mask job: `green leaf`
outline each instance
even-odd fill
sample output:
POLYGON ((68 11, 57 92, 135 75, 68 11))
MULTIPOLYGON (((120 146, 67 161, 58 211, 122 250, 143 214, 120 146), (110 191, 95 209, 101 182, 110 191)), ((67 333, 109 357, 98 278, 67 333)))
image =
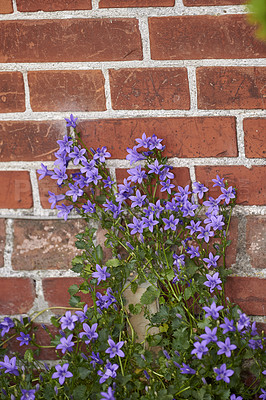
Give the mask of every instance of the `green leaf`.
POLYGON ((135 294, 137 290, 138 286, 138 283, 134 282, 132 282, 130 286, 131 288, 132 293, 135 294))
POLYGON ((184 296, 185 300, 187 300, 192 297, 193 292, 192 291, 191 287, 187 287, 186 289, 185 287, 184 296))
POLYGON ((84 400, 86 395, 86 386, 84 385, 79 385, 79 386, 75 388, 73 392, 74 400, 84 400))
POLYGON ((146 305, 152 304, 159 296, 161 291, 153 286, 149 286, 143 294, 140 300, 141 304, 146 305))
POLYGON ((78 369, 79 375, 82 380, 86 379, 89 374, 90 374, 90 372, 87 368, 83 367, 79 367, 78 369))
POLYGON ((78 285, 74 284, 70 286, 68 290, 68 291, 71 296, 76 294, 79 290, 79 289, 78 285))
POLYGON ((52 316, 50 319, 51 323, 56 327, 60 327, 60 323, 58 321, 56 317, 52 316))
POLYGON ((101 246, 99 245, 97 245, 96 250, 97 260, 101 262, 103 258, 103 251, 101 246))
POLYGON ((142 305, 138 303, 136 305, 130 304, 129 305, 129 310, 131 314, 138 315, 142 310, 142 305))
POLYGON ((27 349, 24 355, 24 359, 29 362, 32 363, 34 359, 33 352, 31 349, 27 349))
POLYGON ((44 388, 44 394, 43 392, 44 398, 44 399, 49 400, 53 398, 54 398, 55 393, 54 389, 55 388, 50 385, 46 385, 44 388))
POLYGON ((78 305, 80 302, 80 297, 78 296, 73 296, 75 295, 71 296, 71 297, 69 301, 70 306, 73 307, 78 307, 78 305))
POLYGON ((121 261, 118 259, 110 259, 104 264, 107 266, 114 267, 118 267, 120 265, 121 261))
POLYGON ((197 324, 199 328, 204 330, 206 326, 207 327, 210 327, 211 321, 209 318, 205 318, 203 321, 199 321, 197 324))

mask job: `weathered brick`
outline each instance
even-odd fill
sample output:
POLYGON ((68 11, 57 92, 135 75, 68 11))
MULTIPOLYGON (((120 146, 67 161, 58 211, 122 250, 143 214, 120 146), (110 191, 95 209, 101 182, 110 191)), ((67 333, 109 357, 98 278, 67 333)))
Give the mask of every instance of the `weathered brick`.
POLYGON ((25 12, 45 11, 47 12, 51 11, 70 10, 89 10, 92 8, 91 4, 91 0, 56 0, 58 1, 50 0, 42 0, 41 2, 37 0, 17 0, 17 7, 18 11, 25 12))
POLYGON ((266 158, 266 118, 248 118, 243 120, 243 127, 245 135, 244 137, 245 147, 245 153, 246 157, 251 158, 266 158))
POLYGON ((155 69, 130 69, 110 70, 110 79, 112 103, 113 109, 190 109, 190 101, 188 81, 186 68, 157 68, 155 69))
POLYGON ((20 112, 25 111, 25 97, 23 75, 19 72, 0 72, 0 113, 13 112, 20 112))
POLYGON ((0 171, 0 185, 1 189, 0 194, 0 208, 15 209, 27 209, 33 207, 33 202, 31 186, 30 180, 29 173, 25 171, 0 171))
POLYGON ((32 279, 26 278, 19 278, 15 277, 9 278, 10 277, 5 278, 1 277, 0 280, 0 313, 3 314, 11 315, 23 313, 27 313, 32 308, 35 297, 35 289, 34 284, 32 279))
MULTIPOLYGON (((65 307, 69 307, 70 294, 68 293, 68 289, 71 285, 75 284, 79 285, 84 281, 80 278, 44 278, 42 282, 43 290, 45 299, 48 303, 50 307, 52 306, 65 307)), ((77 293, 81 296, 81 301, 83 301, 90 306, 93 304, 90 294, 77 293)), ((61 313, 58 308, 58 313, 61 313)), ((57 309, 56 312, 57 314, 57 309)))
POLYGON ((46 161, 55 160, 54 153, 59 147, 56 141, 63 138, 63 135, 66 134, 66 130, 65 123, 62 121, 0 121, 0 140, 1 144, 0 151, 0 162, 17 161, 46 161))
POLYGON ((252 267, 257 268, 262 268, 260 269, 266 268, 266 217, 262 216, 247 216, 246 237, 246 251, 249 256, 252 267))
POLYGON ((80 121, 79 126, 82 138, 87 146, 95 148, 106 145, 111 153, 113 158, 125 158, 127 154, 126 148, 136 146, 135 138, 140 138, 144 131, 148 137, 154 134, 163 139, 163 143, 166 147, 165 154, 170 157, 237 157, 237 147, 235 127, 235 118, 231 117, 189 117, 187 118, 147 118, 125 119, 93 120, 80 121))
POLYGON ((14 270, 36 270, 59 269, 66 270, 71 268, 71 262, 74 257, 79 252, 75 246, 76 239, 75 235, 83 231, 86 224, 85 220, 68 220, 67 222, 59 220, 14 220, 14 241, 12 259, 12 266, 14 270))
POLYGON ((247 2, 244 0, 183 0, 184 5, 187 6, 212 6, 231 5, 237 5, 244 4, 247 2))
POLYGON ((0 268, 4 266, 4 253, 5 243, 6 237, 5 239, 6 234, 5 221, 4 219, 0 219, 0 268))
POLYGON ((226 287, 226 294, 230 299, 233 302, 238 304, 244 312, 250 315, 266 315, 266 279, 261 279, 253 277, 245 277, 231 276, 227 278, 226 287))
POLYGON ((13 13, 13 7, 12 0, 0 0, 0 14, 8 14, 13 13))
POLYGON ((129 19, 124 18, 114 19, 74 19, 48 20, 28 20, 0 21, 0 28, 0 62, 57 62, 64 61, 68 62, 89 61, 117 61, 138 60, 142 59, 142 48, 140 34, 138 26, 138 22, 135 18, 129 19))
POLYGON ((198 104, 199 109, 266 109, 266 92, 265 88, 266 74, 266 68, 254 67, 202 67, 197 69, 198 104))
POLYGON ((237 204, 248 205, 266 205, 266 193, 265 189, 266 173, 266 166, 254 166, 250 169, 243 166, 198 166, 196 169, 196 179, 211 188, 209 194, 214 197, 218 197, 221 193, 219 187, 212 188, 213 183, 212 179, 216 178, 217 173, 220 177, 224 177, 228 182, 230 186, 236 187, 237 191, 237 204))
POLYGON ((128 8, 133 7, 161 7, 174 6, 175 2, 174 0, 100 0, 99 7, 100 8, 115 8, 124 7, 128 8))
POLYGON ((236 262, 237 251, 238 237, 238 227, 239 221, 237 217, 232 217, 230 223, 228 234, 228 238, 231 242, 230 246, 226 248, 226 256, 225 258, 226 266, 230 268, 232 264, 236 262))
MULTIPOLYGON (((56 180, 50 179, 52 178, 48 176, 40 180, 38 180, 39 192, 40 200, 42 207, 46 209, 50 209, 51 207, 51 203, 49 203, 48 198, 49 200, 50 196, 47 191, 49 191, 56 194, 57 195, 64 194, 65 192, 65 188, 63 187, 59 187, 56 180)), ((66 204, 65 199, 64 201, 60 201, 56 204, 59 205, 63 202, 65 204, 66 204)), ((38 173, 37 176, 39 177, 38 173)))
POLYGON ((203 15, 197 15, 195 16, 153 17, 149 19, 151 50, 152 59, 204 59, 209 58, 213 59, 264 58, 266 55, 266 44, 256 39, 255 34, 256 28, 248 23, 245 15, 223 15, 219 16, 203 15))
POLYGON ((30 98, 31 106, 33 111, 102 111, 106 110, 106 106, 104 86, 104 78, 102 72, 97 70, 85 71, 43 71, 29 72, 28 76, 30 92, 30 98))

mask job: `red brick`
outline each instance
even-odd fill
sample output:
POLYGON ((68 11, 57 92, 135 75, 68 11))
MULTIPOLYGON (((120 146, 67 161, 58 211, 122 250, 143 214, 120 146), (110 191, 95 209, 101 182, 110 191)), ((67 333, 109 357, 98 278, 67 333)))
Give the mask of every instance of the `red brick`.
POLYGON ((11 112, 18 112, 25 111, 25 97, 23 75, 19 72, 0 72, 0 113, 11 112))
POLYGON ((35 289, 34 284, 32 279, 26 278, 19 278, 15 277, 9 278, 5 278, 1 277, 0 280, 0 314, 6 314, 13 315, 15 314, 26 313, 32 308, 35 297, 35 289))
POLYGON ((237 148, 235 126, 235 119, 232 117, 189 117, 187 118, 147 118, 125 119, 93 120, 81 121, 79 127, 82 134, 82 138, 87 146, 95 148, 106 145, 111 153, 113 158, 125 158, 127 154, 126 148, 136 146, 135 138, 140 138, 145 131, 147 136, 154 134, 163 139, 163 143, 166 147, 165 155, 172 157, 237 157, 237 148))
POLYGON ((0 141, 1 145, 0 150, 0 162, 15 161, 46 161, 55 160, 54 153, 59 147, 56 141, 63 138, 63 135, 66 134, 66 124, 62 121, 0 121, 0 141))
POLYGON ((212 179, 216 178, 217 173, 220 177, 224 177, 228 182, 230 186, 236 187, 237 191, 237 204, 248 205, 266 205, 266 193, 265 189, 266 173, 266 166, 254 166, 250 169, 243 166, 198 166, 196 169, 196 179, 211 188, 209 195, 216 197, 221 194, 219 187, 212 188, 213 183, 212 179))
MULTIPOLYGON (((40 180, 38 180, 39 190, 40 201, 43 208, 48 209, 52 208, 51 207, 51 203, 49 203, 48 198, 49 200, 50 196, 47 191, 52 191, 50 192, 57 194, 55 195, 63 194, 65 193, 65 189, 63 186, 62 188, 57 185, 57 181, 52 179, 48 176, 40 180)), ((61 201, 56 204, 60 205, 63 202, 66 204, 66 201, 61 201)), ((38 173, 37 176, 39 177, 38 173)))
POLYGON ((37 0, 17 0, 17 7, 18 11, 25 12, 45 11, 47 12, 51 11, 70 10, 89 10, 92 8, 91 4, 91 0, 56 0, 58 1, 50 0, 42 0, 41 2, 37 0))
POLYGON ((102 72, 97 70, 87 71, 43 71, 29 72, 28 76, 30 92, 30 98, 31 106, 33 111, 102 111, 106 110, 106 106, 104 86, 104 78, 102 72))
POLYGON ((133 7, 161 7, 174 6, 175 2, 174 0, 100 0, 99 7, 100 8, 115 8, 124 7, 128 8, 133 7))
POLYGON ((238 5, 245 4, 246 2, 246 0, 183 0, 184 5, 187 6, 212 6, 231 5, 238 5))
POLYGON ((265 88, 266 74, 266 68, 248 67, 202 67, 197 69, 198 104, 199 109, 266 109, 266 92, 265 88))
POLYGON ((245 147, 245 151, 246 157, 251 158, 266 158, 266 118, 247 118, 249 119, 244 119, 243 124, 244 131, 245 135, 244 137, 245 147))
MULTIPOLYGON (((80 278, 44 278, 42 282, 44 295, 45 299, 48 303, 50 308, 52 306, 65 307, 69 307, 70 294, 68 293, 68 289, 71 285, 75 284, 79 285, 84 281, 80 278)), ((90 294, 77 293, 81 296, 81 301, 83 301, 90 306, 93 304, 90 294)), ((61 313, 59 308, 57 313, 61 313)))
POLYGON ((25 171, 0 171, 0 185, 1 189, 0 194, 0 208, 15 209, 27 209, 33 207, 33 203, 31 185, 30 180, 29 173, 25 171))
POLYGON ((13 9, 12 0, 0 0, 0 14, 8 14, 13 13, 13 9))
POLYGON ((203 15, 195 16, 154 17, 149 19, 151 50, 152 59, 207 59, 205 58, 217 59, 264 58, 266 55, 266 44, 255 38, 255 32, 256 28, 248 23, 245 15, 223 15, 219 16, 203 15))
POLYGON ((0 219, 0 268, 4 266, 4 257, 5 239, 5 221, 4 219, 0 219))
POLYGON ((247 216, 246 237, 246 251, 249 256, 252 267, 257 268, 262 268, 260 269, 266 268, 266 239, 265 241, 266 235, 266 217, 262 216, 247 216))
POLYGON ((237 251, 238 237, 238 227, 239 221, 237 217, 232 217, 230 222, 228 234, 228 239, 232 241, 229 247, 227 247, 226 252, 225 263, 226 261, 226 266, 230 268, 232 264, 236 262, 237 251))
POLYGON ((110 79, 112 103, 113 109, 190 109, 190 101, 188 81, 186 68, 157 68, 155 69, 130 69, 110 70, 110 79))
POLYGON ((244 312, 250 315, 266 315, 266 279, 261 279, 253 277, 243 277, 231 276, 227 278, 226 287, 226 294, 230 299, 233 302, 238 304, 244 312))
POLYGON ((48 62, 109 61, 119 61, 138 60, 142 59, 142 48, 140 34, 138 27, 138 21, 134 19, 119 18, 119 19, 73 19, 49 20, 30 20, 0 21, 0 28, 0 62, 48 62))
POLYGON ((14 270, 36 270, 59 269, 66 270, 71 268, 71 262, 74 257, 79 251, 75 246, 75 235, 83 231, 86 224, 84 220, 70 220, 66 222, 59 220, 14 220, 14 242, 12 258, 12 266, 14 270))

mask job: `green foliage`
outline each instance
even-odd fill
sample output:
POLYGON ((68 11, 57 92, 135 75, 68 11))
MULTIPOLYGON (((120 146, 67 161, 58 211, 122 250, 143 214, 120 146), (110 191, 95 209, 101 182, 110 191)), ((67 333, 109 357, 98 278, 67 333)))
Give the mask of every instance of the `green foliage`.
POLYGON ((264 0, 251 0, 248 4, 248 9, 250 13, 249 18, 252 23, 254 23, 258 24, 258 28, 257 32, 258 38, 266 40, 266 1, 264 0))

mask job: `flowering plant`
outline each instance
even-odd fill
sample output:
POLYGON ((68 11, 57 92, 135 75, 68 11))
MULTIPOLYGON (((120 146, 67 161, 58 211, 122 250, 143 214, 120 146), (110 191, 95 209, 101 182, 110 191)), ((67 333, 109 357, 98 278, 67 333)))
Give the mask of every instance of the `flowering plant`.
POLYGON ((82 252, 72 260, 72 270, 83 278, 83 284, 70 286, 70 307, 63 316, 52 317, 51 322, 59 329, 55 336, 46 328, 59 358, 55 365, 50 367, 35 360, 34 344, 39 347, 32 329, 34 316, 13 320, 7 317, 0 324, 3 349, 11 336, 19 341, 21 346, 33 345, 22 356, 5 354, 0 364, 0 399, 89 399, 93 400, 148 399, 244 400, 258 398, 266 400, 266 368, 265 337, 259 335, 255 323, 225 296, 225 279, 230 272, 226 266, 225 251, 229 244, 228 231, 237 191, 217 175, 212 184, 220 188, 221 193, 216 199, 208 195, 208 188, 196 181, 191 187, 175 186, 173 170, 164 154, 163 140, 154 136, 136 139, 136 146, 127 149, 130 166, 127 178, 118 184, 109 173, 107 159, 111 156, 106 147, 90 149, 85 146, 77 129, 75 117, 71 116, 67 121, 72 133, 57 142, 60 147, 56 154, 55 168, 51 172, 44 164, 38 172, 41 179, 47 176, 55 180, 62 189, 62 195, 49 192, 51 207, 58 209, 58 216, 66 220, 72 211, 87 221, 85 231, 77 235, 76 247, 82 252), (105 231, 105 247, 110 249, 111 256, 105 260, 103 249, 95 240, 98 225, 105 231), (80 293, 87 295, 93 302, 91 307, 81 300, 80 293), (139 328, 140 322, 135 321, 140 316, 144 330, 139 328), (67 170, 71 162, 76 170, 67 170))

